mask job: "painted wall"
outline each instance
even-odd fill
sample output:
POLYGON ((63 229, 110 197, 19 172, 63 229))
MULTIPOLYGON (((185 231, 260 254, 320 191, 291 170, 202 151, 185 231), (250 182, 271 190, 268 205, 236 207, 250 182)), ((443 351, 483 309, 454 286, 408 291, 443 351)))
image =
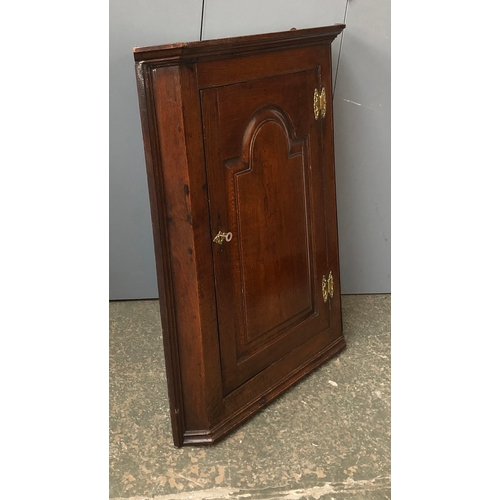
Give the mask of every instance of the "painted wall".
POLYGON ((109 208, 110 216, 110 299, 153 298, 158 297, 148 191, 132 47, 199 39, 201 15, 201 0, 185 0, 181 2, 170 0, 110 0, 110 203, 109 208))
POLYGON ((342 293, 390 293, 390 158, 390 0, 353 0, 348 3, 345 32, 342 43, 334 99, 336 178, 337 184, 341 285, 342 293))
POLYGON ((389 152, 389 43, 385 37, 389 31, 389 0, 353 0, 347 5, 347 0, 257 0, 251 3, 240 0, 205 0, 202 17, 202 0, 175 1, 171 0, 111 0, 110 5, 110 299, 154 298, 158 296, 155 269, 149 202, 132 53, 132 47, 183 41, 217 38, 320 26, 343 22, 348 25, 345 34, 336 40, 332 48, 334 72, 338 68, 337 86, 334 101, 336 116, 335 127, 339 229, 342 293, 378 293, 390 291, 390 257, 389 152))

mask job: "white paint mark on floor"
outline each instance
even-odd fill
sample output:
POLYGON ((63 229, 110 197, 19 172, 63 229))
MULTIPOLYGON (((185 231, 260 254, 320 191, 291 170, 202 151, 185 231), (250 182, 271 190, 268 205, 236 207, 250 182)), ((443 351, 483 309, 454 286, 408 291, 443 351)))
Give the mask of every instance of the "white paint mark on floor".
MULTIPOLYGON (((269 491, 269 495, 268 500, 299 500, 304 497, 311 497, 317 499, 324 495, 348 492, 365 492, 386 489, 390 488, 390 476, 385 477, 379 477, 369 480, 362 480, 356 481, 349 477, 345 482, 333 483, 326 483, 321 486, 315 486, 307 488, 290 490, 277 491, 275 490, 269 491)), ((243 490, 231 488, 214 488, 210 489, 180 493, 176 493, 164 496, 154 496, 154 500, 239 500, 252 497, 248 490, 243 490)), ((129 498, 115 498, 110 500, 153 500, 153 497, 145 496, 140 496, 129 498)), ((264 490, 258 490, 259 496, 263 494, 264 490)))

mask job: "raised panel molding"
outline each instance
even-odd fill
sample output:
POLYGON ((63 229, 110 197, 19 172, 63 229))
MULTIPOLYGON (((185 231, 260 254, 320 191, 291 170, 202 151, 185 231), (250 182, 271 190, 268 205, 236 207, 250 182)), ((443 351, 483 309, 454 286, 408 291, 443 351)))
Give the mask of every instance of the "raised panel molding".
MULTIPOLYGON (((252 353, 252 349, 259 348, 258 339, 266 335, 268 341, 275 339, 279 334, 313 312, 313 285, 310 212, 307 201, 308 153, 306 137, 296 138, 290 120, 278 106, 268 105, 256 111, 250 120, 243 136, 241 157, 231 159, 224 162, 225 167, 231 168, 233 193, 228 194, 234 203, 236 219, 235 224, 239 232, 242 287, 242 304, 245 320, 244 337, 238 336, 237 363, 252 353), (302 241, 295 240, 285 246, 303 246, 303 259, 294 274, 291 268, 291 259, 283 257, 270 265, 255 267, 255 256, 251 261, 250 269, 247 269, 248 242, 258 240, 265 255, 273 252, 269 247, 283 245, 278 239, 285 240, 289 236, 283 233, 282 221, 293 209, 293 204, 302 204, 305 217, 301 220, 296 220, 298 227, 303 227, 303 232, 297 231, 298 238, 303 235, 302 241), (265 232, 245 234, 245 228, 251 225, 242 220, 243 215, 240 207, 248 204, 257 192, 261 193, 253 203, 264 204, 263 209, 255 212, 266 214, 272 213, 276 218, 271 226, 268 218, 265 232), (302 305, 288 312, 287 305, 297 303, 288 295, 300 288, 300 281, 309 283, 308 293, 303 295, 302 305), (287 176, 296 176, 289 186, 284 186, 266 177, 266 165, 270 170, 277 169, 276 175, 286 181, 287 176), (263 177, 259 191, 251 184, 245 188, 245 179, 257 175, 256 168, 260 170, 263 177), (266 142, 275 142, 276 160, 270 158, 266 161, 265 154, 270 148, 266 142), (289 187, 296 190, 296 195, 287 200, 282 192, 289 187), (261 300, 256 304, 252 299, 256 294, 261 300), (267 291, 266 295, 261 295, 264 284, 267 291), (266 318, 268 324, 261 322, 262 318, 266 318), (256 314, 259 308, 264 313, 256 314), (305 280, 300 271, 306 274, 305 280)), ((300 217, 302 211, 297 211, 300 217)))

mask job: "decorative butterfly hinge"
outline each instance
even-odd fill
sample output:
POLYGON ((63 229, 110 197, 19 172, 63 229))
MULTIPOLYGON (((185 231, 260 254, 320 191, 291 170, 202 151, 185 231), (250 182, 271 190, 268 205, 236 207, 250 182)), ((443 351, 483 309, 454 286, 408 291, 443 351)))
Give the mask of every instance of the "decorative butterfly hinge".
POLYGON ((331 271, 328 276, 329 277, 323 276, 322 281, 322 293, 324 302, 326 303, 328 299, 328 297, 333 298, 334 294, 334 282, 333 278, 332 273, 331 271))
POLYGON ((325 87, 322 87, 320 94, 317 88, 315 88, 314 93, 313 106, 315 119, 318 120, 321 113, 321 118, 324 118, 326 115, 326 94, 325 87))

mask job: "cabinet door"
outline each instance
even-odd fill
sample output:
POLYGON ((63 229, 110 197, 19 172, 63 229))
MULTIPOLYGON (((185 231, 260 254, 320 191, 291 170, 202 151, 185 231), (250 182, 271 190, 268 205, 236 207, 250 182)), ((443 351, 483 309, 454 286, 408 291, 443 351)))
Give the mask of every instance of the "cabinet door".
MULTIPOLYGON (((308 341, 318 352, 342 334, 331 326, 330 301, 324 302, 322 291, 322 278, 329 270, 325 217, 324 183, 321 138, 321 123, 314 118, 313 105, 314 89, 319 85, 317 70, 312 69, 207 89, 201 91, 212 238, 221 232, 232 234, 220 243, 213 242, 213 255, 222 374, 222 389, 225 396, 308 341)), ((309 347, 302 358, 295 353, 293 357, 296 365, 305 362, 311 354, 309 347)))

